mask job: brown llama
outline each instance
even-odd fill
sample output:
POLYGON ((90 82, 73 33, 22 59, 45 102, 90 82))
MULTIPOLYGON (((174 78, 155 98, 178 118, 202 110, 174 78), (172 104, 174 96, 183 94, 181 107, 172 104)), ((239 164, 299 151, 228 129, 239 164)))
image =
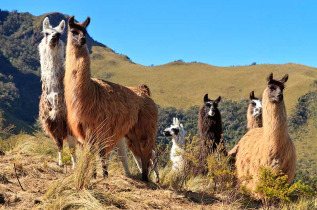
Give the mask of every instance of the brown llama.
MULTIPOLYGON (((249 99, 249 104, 247 112, 247 128, 248 132, 250 129, 261 127, 262 127, 262 100, 254 96, 254 92, 253 90, 250 94, 249 99)), ((237 143, 228 153, 228 155, 230 155, 235 158, 238 147, 238 145, 237 143)))
POLYGON ((74 135, 84 144, 88 142, 99 144, 100 156, 102 160, 103 172, 103 176, 106 177, 106 167, 105 158, 108 153, 113 150, 118 141, 125 138, 128 146, 135 158, 141 160, 142 176, 142 180, 147 181, 148 179, 149 167, 153 164, 151 160, 156 137, 158 115, 156 106, 153 100, 149 96, 147 86, 141 86, 137 88, 130 88, 99 79, 91 78, 89 51, 86 44, 86 29, 90 21, 89 17, 82 23, 76 23, 73 16, 68 19, 68 40, 66 50, 65 96, 68 120, 69 125, 74 135))
MULTIPOLYGON (((264 90, 262 99, 263 105, 263 128, 254 128, 247 132, 241 139, 238 144, 238 149, 236 157, 236 164, 238 178, 242 184, 252 191, 256 190, 259 179, 259 170, 261 166, 270 167, 277 172, 281 170, 288 176, 287 182, 291 183, 295 175, 296 163, 296 154, 294 145, 288 134, 286 109, 283 98, 284 83, 288 80, 288 75, 285 75, 282 79, 278 80, 273 79, 273 73, 271 73, 267 80, 267 88, 264 90), (252 175, 252 179, 248 179, 246 178, 252 175)), ((262 197, 259 192, 255 197, 262 197)))
MULTIPOLYGON (((200 164, 198 170, 197 168, 197 173, 204 173, 208 172, 205 169, 207 156, 215 152, 220 148, 216 148, 221 144, 223 144, 222 139, 222 132, 223 134, 222 125, 221 114, 218 108, 218 105, 221 100, 221 95, 216 100, 212 100, 208 98, 208 93, 204 97, 204 105, 200 108, 199 112, 198 127, 199 132, 201 141, 201 151, 199 155, 200 164)), ((225 154, 226 154, 224 147, 219 150, 225 154)))

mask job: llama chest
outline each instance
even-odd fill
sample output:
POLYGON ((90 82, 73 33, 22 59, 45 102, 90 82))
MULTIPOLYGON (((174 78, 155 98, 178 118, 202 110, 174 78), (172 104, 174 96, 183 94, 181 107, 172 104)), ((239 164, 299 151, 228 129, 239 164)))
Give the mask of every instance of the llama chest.
POLYGON ((174 145, 172 146, 170 155, 172 163, 173 163, 172 169, 181 169, 182 165, 183 167, 184 161, 183 156, 184 150, 177 145, 176 144, 172 144, 174 145))

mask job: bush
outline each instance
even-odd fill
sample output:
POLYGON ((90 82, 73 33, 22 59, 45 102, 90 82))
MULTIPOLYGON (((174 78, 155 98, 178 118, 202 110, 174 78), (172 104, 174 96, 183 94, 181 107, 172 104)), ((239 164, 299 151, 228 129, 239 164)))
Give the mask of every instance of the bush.
POLYGON ((259 175, 259 183, 256 189, 256 193, 258 193, 263 196, 262 201, 265 206, 279 205, 282 206, 292 201, 296 201, 300 198, 310 198, 317 194, 310 186, 303 184, 299 181, 291 185, 287 183, 288 176, 281 171, 275 173, 271 168, 261 167, 259 175))

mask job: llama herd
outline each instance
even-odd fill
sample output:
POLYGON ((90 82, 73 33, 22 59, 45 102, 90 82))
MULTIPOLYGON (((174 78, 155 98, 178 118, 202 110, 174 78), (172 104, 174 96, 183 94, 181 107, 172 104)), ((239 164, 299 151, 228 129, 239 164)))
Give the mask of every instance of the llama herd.
MULTIPOLYGON (((86 42, 86 29, 90 22, 89 16, 83 23, 76 22, 73 15, 68 21, 67 42, 65 56, 64 43, 59 39, 66 27, 64 20, 54 29, 50 24, 48 17, 43 20, 43 32, 44 36, 39 46, 41 69, 42 91, 40 103, 39 117, 43 130, 55 140, 58 148, 59 165, 62 166, 62 156, 63 140, 68 139, 69 147, 73 149, 72 156, 73 169, 76 161, 75 150, 77 142, 84 147, 89 143, 99 153, 102 165, 103 178, 109 176, 107 171, 110 153, 117 145, 118 149, 118 155, 123 164, 126 175, 130 174, 127 158, 126 146, 130 150, 141 173, 143 181, 148 181, 149 172, 154 170, 157 182, 159 182, 159 174, 156 165, 157 158, 154 150, 157 132, 158 111, 150 93, 148 86, 128 87, 95 78, 91 78, 90 57, 86 42)), ((279 80, 274 79, 271 73, 267 80, 267 86, 262 95, 262 100, 255 97, 253 90, 250 95, 250 101, 247 113, 247 125, 248 131, 233 149, 227 153, 223 146, 220 150, 223 154, 234 156, 238 179, 249 188, 253 190, 258 182, 259 170, 260 166, 270 166, 276 171, 282 170, 287 175, 289 184, 294 179, 296 158, 294 145, 288 134, 287 127, 287 118, 283 95, 283 90, 288 79, 288 74, 279 80), (245 176, 252 176, 252 180, 246 180, 245 176)), ((220 95, 216 100, 211 100, 206 93, 203 99, 204 103, 199 112, 198 126, 201 142, 199 161, 198 173, 207 173, 204 169, 207 156, 219 150, 218 146, 222 143, 222 125, 221 116, 218 106, 221 100, 220 95)), ((183 157, 186 132, 183 126, 177 118, 173 118, 173 124, 164 130, 164 135, 172 138, 172 146, 170 155, 172 163, 172 170, 181 171, 186 163, 183 157)))

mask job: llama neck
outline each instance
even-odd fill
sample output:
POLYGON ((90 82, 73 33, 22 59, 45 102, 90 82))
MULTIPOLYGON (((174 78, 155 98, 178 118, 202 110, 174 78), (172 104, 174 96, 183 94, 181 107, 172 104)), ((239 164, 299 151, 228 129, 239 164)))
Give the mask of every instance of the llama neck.
POLYGON ((287 118, 286 110, 285 106, 284 101, 277 103, 272 103, 269 101, 268 94, 268 89, 266 88, 263 94, 263 110, 262 108, 263 124, 264 133, 268 138, 268 142, 271 143, 282 143, 279 141, 284 141, 288 139, 287 118))
POLYGON ((39 50, 41 67, 41 74, 42 86, 47 88, 43 90, 48 92, 55 91, 59 88, 62 83, 63 80, 59 81, 61 73, 62 74, 64 74, 64 61, 65 63, 64 54, 64 45, 61 40, 58 45, 53 49, 52 49, 43 41, 42 41, 39 46, 39 50))
POLYGON ((183 148, 184 144, 184 138, 181 136, 176 136, 178 137, 174 137, 172 140, 173 144, 173 148, 174 146, 179 148, 183 148))
POLYGON ((251 106, 250 104, 248 109, 247 116, 247 129, 249 130, 253 128, 263 127, 262 126, 262 114, 256 117, 253 116, 251 112, 252 107, 251 106))
MULTIPOLYGON (((66 63, 65 84, 66 90, 75 93, 76 91, 77 97, 75 98, 80 97, 85 97, 89 95, 89 89, 91 82, 90 77, 91 79, 90 64, 90 58, 88 49, 86 45, 80 48, 75 47, 75 46, 70 43, 68 43, 66 49, 66 63)), ((72 40, 71 39, 68 35, 68 40, 72 40)))
POLYGON ((64 74, 65 73, 64 68, 64 45, 62 41, 59 41, 58 45, 53 49, 48 46, 43 39, 39 46, 39 50, 41 67, 42 92, 45 96, 45 99, 48 100, 51 105, 52 110, 50 112, 50 117, 55 118, 56 111, 63 104, 59 104, 59 97, 63 98, 64 88, 63 84, 64 74))

